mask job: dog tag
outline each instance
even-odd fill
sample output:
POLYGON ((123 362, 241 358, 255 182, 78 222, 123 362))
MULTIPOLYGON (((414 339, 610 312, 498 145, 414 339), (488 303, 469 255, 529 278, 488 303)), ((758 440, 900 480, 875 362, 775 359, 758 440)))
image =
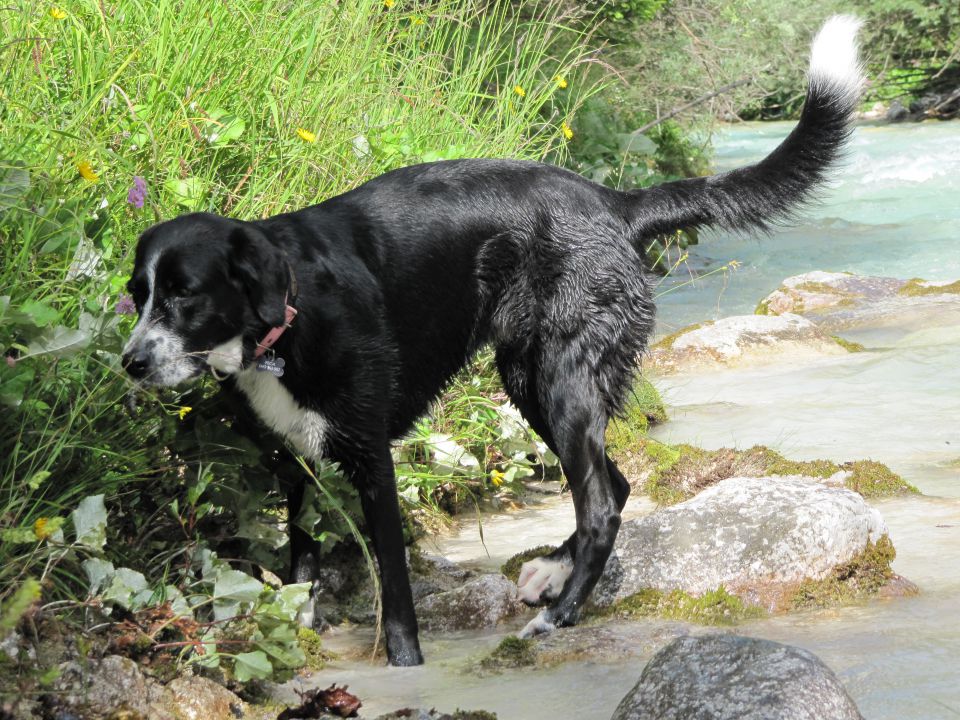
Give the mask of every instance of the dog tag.
POLYGON ((260 372, 268 372, 277 377, 283 376, 284 372, 285 360, 281 357, 271 357, 263 356, 257 361, 256 370, 260 372))

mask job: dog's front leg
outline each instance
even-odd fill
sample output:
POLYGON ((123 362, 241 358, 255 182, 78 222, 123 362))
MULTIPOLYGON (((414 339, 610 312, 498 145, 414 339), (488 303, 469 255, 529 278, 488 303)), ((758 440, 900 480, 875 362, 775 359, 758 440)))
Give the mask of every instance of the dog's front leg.
POLYGON ((391 665, 406 666, 423 664, 423 659, 418 640, 418 628, 407 569, 403 530, 393 465, 388 446, 385 442, 383 447, 369 453, 355 473, 367 527, 372 539, 380 572, 384 630, 386 638, 388 659, 391 665))

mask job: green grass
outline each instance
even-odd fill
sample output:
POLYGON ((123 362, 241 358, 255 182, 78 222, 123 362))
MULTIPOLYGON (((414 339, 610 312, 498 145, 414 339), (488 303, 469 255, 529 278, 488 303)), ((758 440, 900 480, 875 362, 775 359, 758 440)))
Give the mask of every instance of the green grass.
POLYGON ((561 124, 572 121, 580 101, 592 92, 582 71, 590 62, 589 42, 557 8, 464 1, 322 3, 243 0, 227 3, 121 0, 108 4, 85 0, 63 5, 64 17, 55 17, 48 3, 16 0, 0 12, 0 336, 0 351, 18 361, 0 364, 0 401, 4 402, 0 442, 0 602, 30 575, 54 580, 58 595, 82 595, 85 583, 76 552, 69 559, 57 536, 45 537, 41 518, 70 532, 68 514, 84 496, 104 492, 111 514, 107 548, 128 566, 144 566, 148 554, 156 557, 148 569, 160 575, 169 562, 189 562, 188 547, 205 526, 217 536, 269 540, 282 519, 271 487, 234 453, 198 470, 196 434, 206 437, 208 445, 250 447, 226 432, 220 409, 210 409, 212 386, 150 398, 129 414, 122 405, 129 386, 119 371, 118 353, 132 320, 114 313, 130 268, 133 241, 148 225, 189 210, 205 210, 250 219, 298 208, 346 190, 393 167, 424 161, 471 156, 563 159, 566 144, 561 124), (70 271, 79 244, 96 257, 96 268, 88 276, 70 271), (146 179, 147 201, 141 210, 126 202, 135 175, 146 179), (238 488, 254 488, 255 514, 237 503, 238 488), (208 508, 196 496, 217 496, 208 508), (181 407, 195 408, 184 420, 181 407))

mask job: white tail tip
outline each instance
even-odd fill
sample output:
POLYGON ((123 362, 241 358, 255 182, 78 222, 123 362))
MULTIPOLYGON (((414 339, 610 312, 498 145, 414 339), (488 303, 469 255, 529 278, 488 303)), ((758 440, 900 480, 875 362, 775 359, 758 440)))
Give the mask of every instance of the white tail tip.
POLYGON ((858 96, 864 84, 864 77, 858 54, 857 34, 863 23, 859 18, 848 15, 837 15, 828 19, 814 38, 812 45, 809 73, 809 83, 815 87, 841 93, 845 96, 858 96))

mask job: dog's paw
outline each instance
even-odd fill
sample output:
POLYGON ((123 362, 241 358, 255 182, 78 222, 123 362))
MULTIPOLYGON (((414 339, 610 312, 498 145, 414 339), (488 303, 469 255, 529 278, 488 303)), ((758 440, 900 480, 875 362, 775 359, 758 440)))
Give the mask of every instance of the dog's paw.
POLYGON ((549 618, 547 610, 541 610, 534 619, 529 622, 517 636, 519 639, 529 639, 539 635, 549 633, 556 629, 556 626, 549 618))
POLYGON ((569 558, 555 559, 540 557, 527 562, 522 565, 518 581, 518 589, 521 600, 529 605, 534 605, 557 598, 573 570, 573 563, 569 558))

